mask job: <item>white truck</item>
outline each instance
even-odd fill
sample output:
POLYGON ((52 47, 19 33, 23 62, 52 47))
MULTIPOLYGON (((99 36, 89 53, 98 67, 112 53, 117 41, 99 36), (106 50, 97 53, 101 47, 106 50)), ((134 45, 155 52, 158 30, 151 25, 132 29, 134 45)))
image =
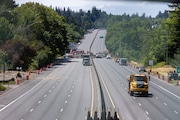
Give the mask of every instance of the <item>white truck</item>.
POLYGON ((126 66, 127 64, 127 59, 125 58, 120 58, 119 61, 119 65, 123 65, 126 66))
POLYGON ((83 59, 82 64, 85 66, 90 66, 90 54, 84 54, 82 55, 83 59))

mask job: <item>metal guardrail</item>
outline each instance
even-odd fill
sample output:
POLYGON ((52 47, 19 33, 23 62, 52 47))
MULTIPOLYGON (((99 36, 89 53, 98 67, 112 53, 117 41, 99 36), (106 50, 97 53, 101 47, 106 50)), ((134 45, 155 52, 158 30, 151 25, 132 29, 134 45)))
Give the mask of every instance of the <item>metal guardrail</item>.
MULTIPOLYGON (((94 111, 94 116, 92 119, 91 115, 91 113, 89 110, 87 113, 87 120, 120 120, 117 116, 117 112, 115 111, 111 112, 113 111, 107 111, 106 108, 105 100, 102 87, 99 75, 98 76, 98 72, 94 63, 93 59, 91 60, 92 64, 92 67, 94 67, 96 75, 97 75, 97 77, 99 85, 101 97, 101 111, 100 115, 101 113, 101 118, 98 118, 98 111, 94 111)), ((96 36, 95 36, 93 41, 90 46, 89 51, 91 51, 91 48, 93 43, 99 31, 96 33, 96 36)))

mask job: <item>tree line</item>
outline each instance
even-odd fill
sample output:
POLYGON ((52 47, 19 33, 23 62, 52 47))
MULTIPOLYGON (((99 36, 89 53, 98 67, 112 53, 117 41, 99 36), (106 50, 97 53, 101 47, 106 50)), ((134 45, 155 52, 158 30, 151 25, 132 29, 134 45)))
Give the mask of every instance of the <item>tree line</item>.
POLYGON ((64 53, 69 51, 68 44, 69 46, 69 42, 73 42, 78 43, 79 41, 84 35, 88 29, 94 28, 94 23, 99 17, 100 10, 98 10, 94 7, 92 11, 84 12, 82 9, 78 12, 71 11, 70 9, 61 9, 57 7, 54 9, 50 7, 45 6, 41 4, 32 2, 28 2, 20 6, 19 6, 12 0, 2 0, 0 7, 0 56, 1 54, 0 60, 0 64, 6 64, 11 69, 15 69, 20 66, 25 70, 34 69, 38 69, 54 61, 58 57, 62 56, 64 53))
POLYGON ((153 60, 154 64, 156 64, 160 63, 163 65, 171 65, 174 67, 178 66, 180 63, 180 29, 180 11, 179 7, 180 7, 178 3, 173 3, 168 6, 171 7, 173 11, 164 11, 164 13, 160 12, 159 13, 155 18, 150 17, 152 16, 146 17, 144 13, 142 16, 137 15, 139 14, 127 15, 126 14, 119 16, 112 16, 108 21, 106 41, 106 45, 109 51, 114 55, 120 57, 125 57, 129 59, 127 60, 131 60, 136 61, 143 64, 146 66, 150 65, 149 64, 149 60, 153 60))
POLYGON ((130 15, 126 14, 120 15, 115 15, 109 14, 94 7, 90 10, 86 12, 81 9, 76 13, 68 8, 48 7, 38 3, 30 2, 24 4, 20 6, 16 4, 14 0, 3 0, 0 4, 0 64, 6 64, 11 69, 15 69, 20 66, 23 70, 38 69, 54 61, 56 57, 62 56, 64 53, 69 51, 68 46, 70 42, 78 43, 80 39, 84 36, 88 29, 103 27, 107 28, 106 45, 109 51, 109 52, 120 57, 126 57, 129 59, 147 64, 148 59, 153 59, 157 63, 165 61, 167 48, 168 48, 168 56, 169 64, 177 65, 179 57, 179 25, 179 8, 179 4, 172 4, 168 5, 173 9, 170 13, 166 11, 163 13, 160 12, 155 18, 147 17, 144 13, 141 17, 137 14, 130 15))

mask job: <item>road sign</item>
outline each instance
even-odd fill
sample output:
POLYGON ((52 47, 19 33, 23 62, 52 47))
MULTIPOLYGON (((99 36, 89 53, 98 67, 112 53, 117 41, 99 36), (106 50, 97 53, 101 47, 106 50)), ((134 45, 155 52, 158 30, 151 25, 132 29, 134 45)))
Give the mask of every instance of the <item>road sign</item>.
POLYGON ((177 66, 176 69, 177 69, 177 73, 180 73, 180 66, 177 66))
POLYGON ((149 65, 152 66, 153 64, 153 60, 149 60, 149 65))

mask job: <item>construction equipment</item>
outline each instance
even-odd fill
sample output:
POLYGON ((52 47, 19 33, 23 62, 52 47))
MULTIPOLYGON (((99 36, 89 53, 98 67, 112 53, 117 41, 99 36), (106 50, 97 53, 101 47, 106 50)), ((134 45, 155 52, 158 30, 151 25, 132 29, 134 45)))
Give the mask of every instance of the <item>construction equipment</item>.
POLYGON ((135 94, 149 95, 148 94, 148 80, 146 75, 142 74, 133 74, 129 76, 128 75, 127 79, 129 82, 129 88, 128 92, 131 96, 135 94))
POLYGON ((83 59, 82 64, 85 66, 90 66, 90 54, 84 54, 82 55, 83 59))

